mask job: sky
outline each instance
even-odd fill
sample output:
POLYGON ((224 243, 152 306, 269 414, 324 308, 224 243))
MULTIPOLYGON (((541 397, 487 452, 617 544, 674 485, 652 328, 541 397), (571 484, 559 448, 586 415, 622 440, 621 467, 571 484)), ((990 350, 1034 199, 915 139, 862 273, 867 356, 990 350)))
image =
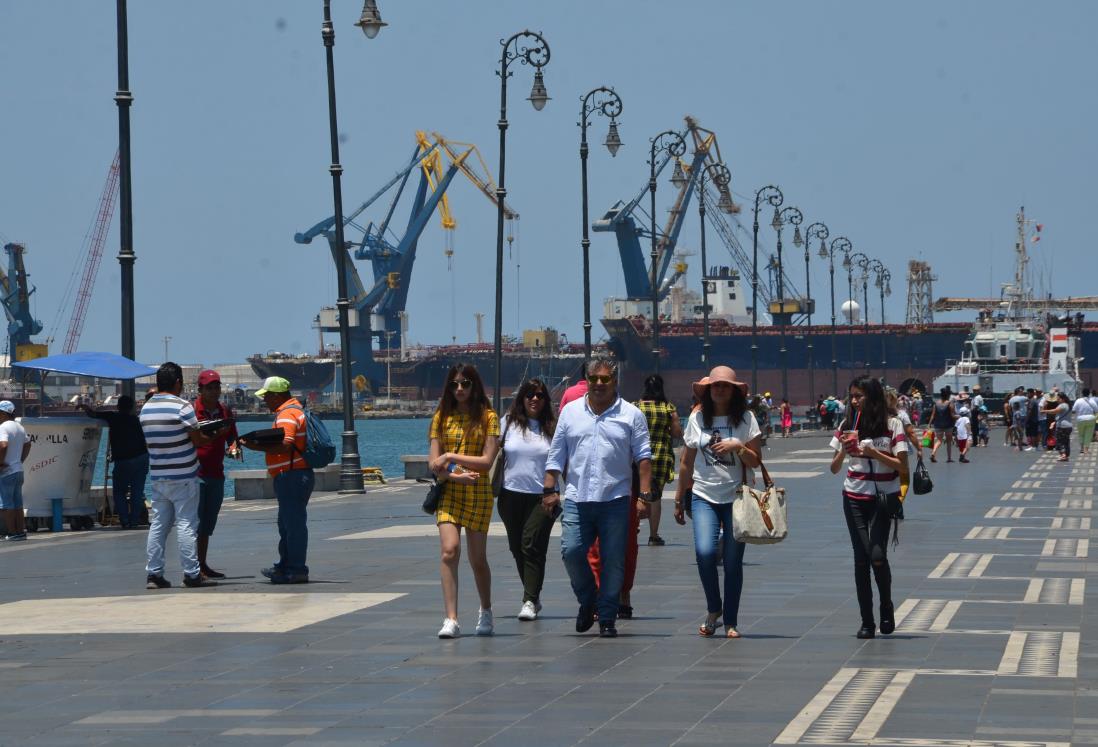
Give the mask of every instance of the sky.
MULTIPOLYGON (((1009 279, 1018 206, 1045 226, 1032 263, 1040 283, 1058 296, 1095 294, 1092 208, 1095 198, 1098 49, 1090 37, 1098 22, 1098 3, 995 0, 957 2, 617 0, 500 1, 377 0, 388 27, 370 41, 354 26, 362 5, 358 0, 333 0, 345 209, 350 210, 379 188, 411 156, 417 128, 477 144, 493 169, 498 165, 499 40, 525 28, 542 31, 552 51, 544 76, 552 101, 539 113, 526 103, 532 70, 514 65, 508 115, 507 188, 522 225, 505 271, 504 333, 549 325, 582 342, 578 100, 594 86, 613 86, 623 99, 618 157, 593 146, 589 164, 591 217, 646 186, 649 138, 692 115, 716 133, 738 196, 777 183, 809 223, 820 220, 893 272, 888 321, 904 319, 907 260, 923 258, 936 272, 935 296, 987 296, 1009 279)), ((296 245, 292 236, 333 213, 320 0, 143 0, 129 4, 137 357, 152 363, 163 359, 166 336, 171 359, 202 363, 241 361, 255 351, 313 352, 318 346, 311 318, 336 298, 335 268, 324 244, 296 245)), ((0 7, 0 240, 26 243, 34 310, 60 351, 72 310, 62 303, 71 279, 84 271, 81 253, 117 143, 115 15, 111 1, 7 0, 0 7)), ((449 190, 457 223, 453 269, 448 269, 437 219, 423 234, 407 301, 411 342, 473 341, 477 311, 491 339, 494 287, 495 207, 464 181, 449 190)), ((116 213, 80 344, 81 350, 120 350, 118 237, 116 213)), ((598 320, 602 299, 625 292, 613 235, 592 233, 593 316, 598 320)), ((697 218, 687 220, 678 246, 697 250, 697 218)), ((827 263, 812 258, 812 289, 826 289, 827 263)), ((601 144, 607 122, 596 117, 588 138, 601 144)), ((730 262, 709 234, 711 263, 730 262)), ((773 234, 763 221, 761 252, 773 252, 773 234)), ((804 268, 797 260, 789 274, 802 287, 804 268)), ((695 256, 687 281, 699 286, 699 264, 695 256)), ((938 316, 962 322, 970 313, 938 316)))

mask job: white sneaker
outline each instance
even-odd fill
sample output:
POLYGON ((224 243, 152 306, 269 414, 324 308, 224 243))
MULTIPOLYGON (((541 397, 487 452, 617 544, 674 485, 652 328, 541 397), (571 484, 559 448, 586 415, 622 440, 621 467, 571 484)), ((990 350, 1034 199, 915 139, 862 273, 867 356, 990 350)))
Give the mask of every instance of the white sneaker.
POLYGON ((452 639, 460 636, 460 627, 457 620, 448 618, 445 619, 441 628, 438 633, 438 637, 441 639, 452 639))
POLYGON ((493 612, 489 609, 480 609, 479 611, 477 624, 475 630, 477 636, 489 636, 493 634, 494 629, 493 618, 493 612))
POLYGON ((537 619, 538 610, 533 601, 525 601, 522 606, 517 618, 521 621, 532 621, 537 619))

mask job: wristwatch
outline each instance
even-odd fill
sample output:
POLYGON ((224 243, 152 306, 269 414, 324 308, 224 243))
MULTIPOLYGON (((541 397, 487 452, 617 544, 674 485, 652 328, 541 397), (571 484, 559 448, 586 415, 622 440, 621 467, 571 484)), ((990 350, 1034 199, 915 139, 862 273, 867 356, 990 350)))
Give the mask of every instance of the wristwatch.
POLYGON ((559 493, 559 489, 555 487, 543 487, 543 495, 547 496, 559 493))
POLYGON ((652 503, 652 496, 650 491, 643 491, 638 494, 638 499, 645 503, 652 503))

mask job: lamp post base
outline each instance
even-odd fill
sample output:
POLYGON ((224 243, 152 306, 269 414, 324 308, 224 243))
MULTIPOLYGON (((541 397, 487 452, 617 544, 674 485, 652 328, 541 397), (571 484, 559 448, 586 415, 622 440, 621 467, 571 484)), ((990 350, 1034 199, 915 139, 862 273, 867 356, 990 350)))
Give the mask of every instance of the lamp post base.
POLYGON ((355 431, 344 431, 342 435, 342 450, 340 476, 338 493, 346 495, 353 494, 362 494, 366 492, 362 473, 360 456, 358 452, 358 437, 355 431))

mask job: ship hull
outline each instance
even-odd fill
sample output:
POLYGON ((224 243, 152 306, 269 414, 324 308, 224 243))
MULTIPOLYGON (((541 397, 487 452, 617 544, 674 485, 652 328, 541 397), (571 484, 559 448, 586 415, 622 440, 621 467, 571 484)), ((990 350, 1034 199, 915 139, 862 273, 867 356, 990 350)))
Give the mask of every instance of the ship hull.
MULTIPOLYGON (((788 399, 796 406, 805 406, 816 396, 841 395, 853 377, 867 373, 903 390, 929 391, 935 378, 941 375, 947 360, 957 358, 971 329, 970 323, 938 323, 916 328, 898 325, 836 326, 834 338, 835 371, 833 375, 833 340, 830 326, 790 327, 784 339, 788 399)), ((660 369, 668 396, 679 405, 688 404, 692 396, 690 384, 708 372, 702 361, 702 323, 689 322, 660 328, 660 369)), ((622 391, 627 398, 640 393, 644 377, 654 372, 651 337, 645 319, 604 319, 603 324, 610 335, 609 346, 622 363, 622 391)), ((752 335, 750 326, 715 325, 710 335, 710 365, 728 365, 735 369, 740 380, 752 383, 752 335)), ((757 337, 757 381, 754 390, 771 392, 774 399, 781 397, 783 370, 783 341, 779 328, 759 326, 757 337)), ((1098 362, 1098 325, 1087 325, 1082 334, 1083 357, 1098 362)), ((1084 367, 1082 378, 1087 386, 1094 372, 1084 367)))
POLYGON ((260 356, 251 356, 247 361, 257 376, 264 379, 273 375, 287 379, 296 393, 322 392, 332 383, 338 362, 330 360, 321 360, 297 358, 273 359, 260 356))

